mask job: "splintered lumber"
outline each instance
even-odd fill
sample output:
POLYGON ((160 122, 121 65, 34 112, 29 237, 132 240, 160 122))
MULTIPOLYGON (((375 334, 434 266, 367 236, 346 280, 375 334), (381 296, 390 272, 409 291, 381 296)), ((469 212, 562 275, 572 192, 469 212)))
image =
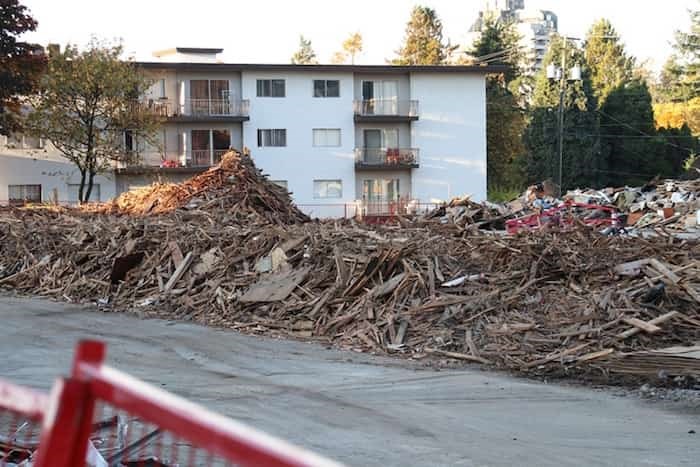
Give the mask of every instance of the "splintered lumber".
POLYGON ((495 217, 463 200, 448 211, 459 217, 459 224, 402 219, 396 224, 368 225, 348 220, 308 222, 286 193, 257 170, 249 156, 231 152, 219 166, 181 184, 157 184, 97 207, 74 209, 60 207, 0 208, 0 286, 11 291, 75 302, 97 302, 113 311, 136 311, 145 318, 181 319, 242 332, 312 338, 343 348, 439 361, 447 357, 532 375, 585 378, 609 364, 624 365, 626 374, 650 374, 650 356, 617 357, 700 342, 700 244, 693 240, 663 237, 604 236, 592 228, 547 229, 510 236, 495 235, 478 230, 469 222, 490 223, 495 217), (449 288, 440 285, 457 278, 475 278, 454 281, 449 288))
POLYGON ((311 268, 303 268, 299 270, 290 270, 272 274, 251 285, 246 293, 240 297, 240 301, 252 303, 257 302, 271 302, 285 300, 292 292, 306 277, 311 268))
POLYGON ((175 285, 180 279, 189 266, 192 261, 193 256, 192 252, 188 252, 182 261, 165 285, 163 289, 164 292, 168 292, 172 290, 175 285))

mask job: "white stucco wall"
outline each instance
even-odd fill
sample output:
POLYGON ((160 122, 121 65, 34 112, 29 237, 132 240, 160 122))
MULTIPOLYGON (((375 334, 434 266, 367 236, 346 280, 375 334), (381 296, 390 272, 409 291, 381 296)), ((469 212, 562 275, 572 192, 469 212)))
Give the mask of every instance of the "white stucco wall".
MULTIPOLYGON (((42 201, 46 202, 53 201, 53 189, 57 190, 58 202, 68 202, 72 199, 68 191, 68 184, 80 184, 80 174, 76 167, 68 161, 50 152, 46 153, 42 151, 26 150, 16 150, 0 148, 0 203, 6 203, 9 197, 8 190, 8 185, 19 185, 40 184, 42 188, 42 201)), ((105 201, 115 196, 115 182, 113 176, 96 176, 94 182, 100 185, 100 200, 105 201)))
POLYGON ((243 124, 243 143, 250 148, 257 165, 274 180, 286 180, 296 203, 302 205, 347 203, 355 200, 354 167, 354 154, 355 136, 352 106, 354 89, 352 73, 308 72, 242 72, 242 98, 250 100, 250 121, 243 124), (340 179, 343 185, 342 198, 332 199, 313 199, 313 180, 340 179), (286 98, 256 97, 256 79, 286 79, 286 98), (287 129, 287 147, 257 147, 257 129, 287 129), (341 147, 313 147, 312 132, 313 128, 339 128, 341 132, 341 147), (340 98, 313 98, 313 79, 336 79, 340 81, 340 98))
POLYGON ((417 73, 411 73, 411 99, 419 100, 420 112, 419 119, 411 124, 412 146, 420 149, 420 167, 413 171, 413 197, 423 202, 430 202, 435 199, 447 200, 453 197, 468 194, 476 201, 486 200, 486 113, 485 80, 483 74, 453 73, 417 73))

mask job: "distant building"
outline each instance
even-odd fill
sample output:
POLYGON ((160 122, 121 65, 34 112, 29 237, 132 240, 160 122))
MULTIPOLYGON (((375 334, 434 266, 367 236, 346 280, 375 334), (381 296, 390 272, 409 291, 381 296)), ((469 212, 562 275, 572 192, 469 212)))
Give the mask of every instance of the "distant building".
POLYGON ((482 31, 485 18, 489 16, 495 17, 500 21, 512 21, 521 37, 520 44, 524 50, 525 61, 522 65, 526 74, 534 74, 542 69, 543 60, 550 42, 551 35, 558 31, 558 20, 556 14, 551 11, 531 9, 525 9, 524 0, 486 0, 483 8, 470 28, 463 45, 462 52, 468 51, 479 38, 482 31))
MULTIPOLYGON (((412 203, 414 206, 469 193, 477 200, 486 199, 486 130, 485 75, 494 69, 480 66, 303 65, 221 63, 216 56, 222 49, 178 48, 157 52, 155 61, 136 63, 155 83, 142 98, 144 104, 164 117, 158 147, 141 147, 127 131, 124 135, 125 149, 137 152, 142 158, 137 164, 115 166, 113 171, 97 179, 93 199, 103 201, 125 191, 157 181, 178 181, 208 169, 230 148, 250 147, 255 163, 277 183, 289 189, 296 203, 311 215, 321 217, 345 217, 360 207, 367 213, 412 203)), ((19 135, 0 139, 0 202, 45 201, 77 201, 79 171, 46 142, 19 135)))

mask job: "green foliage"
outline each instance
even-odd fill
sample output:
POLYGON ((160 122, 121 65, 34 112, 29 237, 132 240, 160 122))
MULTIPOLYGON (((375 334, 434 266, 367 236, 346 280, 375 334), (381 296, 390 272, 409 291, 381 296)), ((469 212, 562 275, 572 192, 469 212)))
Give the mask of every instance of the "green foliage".
POLYGON ((300 35, 299 47, 297 51, 292 55, 291 60, 291 64, 317 64, 316 54, 312 47, 311 40, 305 39, 303 35, 300 35))
POLYGON ((456 48, 443 41, 442 23, 434 9, 422 6, 415 6, 406 27, 403 46, 396 52, 397 56, 391 63, 395 65, 440 65, 446 62, 450 54, 456 48))
POLYGON ((601 19, 592 26, 587 35, 584 51, 585 61, 590 73, 592 87, 599 106, 603 104, 610 93, 632 80, 634 68, 634 59, 628 56, 612 24, 607 19, 601 19))
POLYGON ((684 160, 683 165, 683 170, 687 172, 689 172, 694 171, 700 162, 700 159, 696 153, 692 153, 684 160))
MULTIPOLYGON (((559 169, 558 134, 558 112, 560 93, 560 84, 558 80, 549 80, 546 75, 546 67, 551 63, 559 65, 565 53, 567 65, 584 63, 584 52, 573 42, 567 41, 565 49, 563 39, 557 36, 553 38, 544 60, 544 69, 537 75, 529 124, 523 136, 527 152, 525 169, 528 182, 541 181, 547 179, 558 181, 559 169)), ((581 81, 567 83, 563 97, 564 121, 564 145, 562 169, 562 189, 584 186, 595 186, 600 184, 600 175, 605 169, 600 152, 598 133, 598 118, 595 112, 596 101, 592 86, 590 73, 584 67, 581 81)))
POLYGON ((481 37, 475 43, 470 53, 474 57, 492 56, 503 51, 509 52, 497 56, 491 63, 507 66, 506 71, 502 74, 488 76, 486 83, 487 117, 487 184, 488 188, 500 186, 520 186, 523 182, 522 173, 518 159, 524 152, 521 136, 526 126, 525 113, 511 87, 520 78, 519 65, 521 57, 517 47, 519 38, 512 24, 500 22, 488 16, 484 21, 481 37))
POLYGON ((22 102, 22 97, 30 94, 34 91, 41 74, 45 67, 45 57, 40 46, 19 41, 18 36, 25 32, 36 30, 37 23, 27 12, 26 7, 22 5, 16 0, 3 0, 0 4, 0 134, 7 135, 14 131, 20 130, 21 120, 19 115, 22 102))
POLYGON ((89 199, 95 175, 112 169, 114 162, 130 162, 138 158, 138 154, 127 150, 123 143, 124 132, 129 129, 134 139, 154 147, 158 147, 157 134, 160 118, 137 101, 152 83, 132 63, 120 60, 122 49, 121 45, 107 46, 93 39, 85 51, 80 52, 73 46, 68 45, 63 53, 52 54, 49 60, 47 74, 43 77, 38 94, 33 99, 32 105, 34 109, 29 118, 29 126, 33 133, 50 141, 62 155, 76 165, 81 174, 79 197, 81 202, 89 199))
POLYGON ((499 203, 503 203, 511 201, 519 197, 522 193, 523 187, 519 185, 513 186, 497 185, 489 186, 488 191, 487 197, 489 201, 499 203))

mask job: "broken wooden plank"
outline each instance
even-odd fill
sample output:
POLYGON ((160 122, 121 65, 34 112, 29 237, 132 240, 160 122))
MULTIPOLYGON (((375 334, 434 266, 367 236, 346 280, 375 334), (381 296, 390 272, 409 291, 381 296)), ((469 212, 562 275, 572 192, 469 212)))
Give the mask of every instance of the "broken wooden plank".
POLYGON ((187 269, 192 261, 193 257, 193 253, 189 251, 183 260, 163 287, 163 291, 167 293, 173 288, 180 279, 187 269))
POLYGON ((457 352, 447 351, 436 349, 426 347, 424 350, 426 353, 444 356, 450 358, 479 363, 490 365, 492 362, 484 358, 457 352))
POLYGON ((621 320, 624 322, 639 329, 651 334, 657 332, 661 330, 661 328, 649 322, 644 321, 637 318, 631 317, 625 317, 621 320))
POLYGON ((257 282, 251 285, 245 293, 239 300, 244 303, 281 301, 287 298, 297 286, 303 282, 311 268, 307 267, 296 270, 281 271, 262 278, 257 282))
MULTIPOLYGON (((677 315, 677 311, 671 311, 649 321, 647 323, 652 325, 656 325, 661 324, 673 318, 677 315)), ((633 328, 618 334, 617 337, 621 339, 625 339, 634 335, 642 331, 637 327, 633 328)))

